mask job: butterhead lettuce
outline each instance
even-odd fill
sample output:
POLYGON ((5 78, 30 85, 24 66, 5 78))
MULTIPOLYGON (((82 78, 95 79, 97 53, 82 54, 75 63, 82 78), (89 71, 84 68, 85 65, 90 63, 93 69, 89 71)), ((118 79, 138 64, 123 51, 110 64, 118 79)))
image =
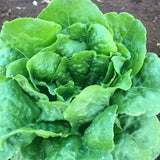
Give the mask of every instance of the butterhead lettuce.
POLYGON ((122 13, 118 14, 114 12, 104 14, 89 0, 52 0, 48 6, 39 14, 37 18, 19 18, 9 22, 5 22, 0 33, 0 160, 77 160, 153 160, 159 155, 160 137, 160 123, 156 116, 160 111, 160 60, 155 53, 146 53, 146 30, 141 22, 128 13, 122 13))

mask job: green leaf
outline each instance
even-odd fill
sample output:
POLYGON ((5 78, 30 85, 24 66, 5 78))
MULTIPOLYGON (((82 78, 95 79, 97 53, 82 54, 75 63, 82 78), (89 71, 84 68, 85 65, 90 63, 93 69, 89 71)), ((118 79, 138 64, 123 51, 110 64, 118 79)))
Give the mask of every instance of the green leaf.
POLYGON ((113 63, 114 68, 118 75, 119 74, 120 76, 121 72, 121 69, 124 64, 124 63, 126 60, 126 58, 119 56, 113 56, 111 59, 113 63))
POLYGON ((69 66, 71 73, 72 77, 73 75, 74 81, 80 83, 79 85, 84 86, 88 86, 94 84, 100 84, 100 83, 103 79, 104 78, 108 68, 109 63, 109 59, 107 56, 103 55, 97 55, 96 52, 91 50, 92 51, 82 51, 82 52, 78 54, 74 54, 69 62, 69 66))
POLYGON ((81 125, 87 122, 90 122, 94 118, 97 113, 101 111, 109 104, 109 100, 111 95, 114 91, 116 89, 112 88, 109 88, 105 89, 100 86, 96 85, 92 85, 92 86, 87 87, 81 91, 82 92, 78 95, 76 97, 68 106, 67 110, 64 112, 64 116, 66 120, 68 120, 73 128, 73 132, 74 130, 76 131, 80 126, 81 125))
POLYGON ((0 49, 2 49, 2 43, 0 39, 0 49))
POLYGON ((58 37, 58 39, 56 43, 55 44, 55 52, 60 54, 61 56, 65 56, 69 58, 70 57, 75 53, 80 53, 82 51, 87 49, 87 44, 84 42, 80 42, 75 40, 69 39, 69 37, 65 35, 61 34, 60 34, 56 37, 58 37))
POLYGON ((52 44, 56 41, 56 34, 60 32, 61 30, 61 26, 53 22, 49 22, 38 19, 26 18, 18 18, 20 19, 16 19, 10 22, 5 22, 2 28, 1 34, 0 37, 2 41, 2 44, 3 46, 12 47, 10 48, 14 47, 15 48, 22 53, 25 57, 29 58, 31 57, 40 51, 41 49, 51 45, 52 44))
POLYGON ((31 58, 27 63, 27 68, 31 78, 35 79, 47 81, 51 81, 52 80, 54 75, 61 60, 61 57, 55 53, 47 52, 40 51, 40 52, 31 58))
POLYGON ((124 90, 128 90, 132 85, 131 76, 131 70, 127 72, 122 75, 117 76, 114 80, 111 86, 116 88, 124 90))
POLYGON ((14 49, 8 48, 2 48, 4 49, 0 49, 0 82, 1 80, 1 76, 2 78, 6 76, 6 70, 9 64, 13 62, 18 59, 22 58, 23 56, 23 55, 14 49))
POLYGON ((104 16, 95 4, 94 4, 89 0, 74 0, 74 2, 71 0, 55 0, 51 1, 47 8, 46 8, 39 14, 38 18, 49 21, 53 21, 59 24, 64 28, 65 28, 75 23, 80 22, 85 24, 90 23, 98 23, 107 27, 108 27, 108 24, 104 16), (65 9, 64 11, 64 7, 65 5, 65 9))
MULTIPOLYGON (((130 160, 134 159, 141 160, 150 160, 151 158, 151 151, 153 150, 157 152, 154 147, 157 146, 159 142, 160 132, 160 125, 159 121, 156 116, 152 117, 146 117, 145 115, 136 117, 121 115, 120 118, 121 125, 123 130, 121 134, 117 134, 115 137, 115 142, 116 144, 114 149, 112 153, 114 159, 119 160, 123 159, 124 160, 130 160)), ((154 154, 157 155, 158 153, 154 154)))
POLYGON ((60 120, 64 120, 64 115, 63 115, 65 110, 67 109, 68 105, 62 102, 55 101, 51 102, 50 102, 46 100, 45 101, 41 101, 37 102, 38 106, 41 108, 42 112, 38 120, 39 121, 51 121, 60 120))
POLYGON ((133 79, 133 83, 135 87, 142 86, 142 87, 146 87, 150 88, 159 89, 160 85, 160 75, 159 71, 160 63, 160 58, 154 53, 147 53, 145 59, 143 66, 138 75, 133 79))
POLYGON ((82 42, 86 42, 87 40, 87 25, 82 23, 78 23, 80 22, 76 23, 72 25, 71 25, 67 28, 62 31, 63 33, 69 35, 71 39, 76 40, 82 42))
POLYGON ((113 36, 114 40, 120 44, 118 45, 122 45, 123 44, 128 50, 131 54, 131 58, 126 63, 124 70, 131 69, 132 69, 132 75, 133 77, 138 73, 141 68, 142 67, 146 52, 146 30, 142 23, 131 15, 127 13, 123 12, 119 14, 115 13, 116 12, 112 12, 110 13, 106 13, 105 16, 109 24, 109 25, 113 30, 114 35, 113 36))
POLYGON ((113 160, 112 157, 112 155, 108 152, 88 150, 85 146, 82 146, 81 142, 80 137, 76 136, 70 136, 70 137, 58 139, 53 138, 47 139, 35 138, 31 144, 21 149, 22 156, 22 160, 30 160, 37 159, 54 160, 52 159, 61 160, 97 160, 101 159, 108 160, 113 160))
POLYGON ((7 68, 6 73, 6 77, 13 77, 17 75, 18 74, 28 77, 28 74, 26 66, 28 59, 26 58, 22 58, 20 59, 19 59, 9 64, 9 66, 7 68))
POLYGON ((118 107, 119 106, 111 106, 109 107, 108 107, 102 112, 97 115, 93 120, 91 124, 85 131, 84 135, 83 140, 86 146, 87 146, 91 149, 95 150, 108 151, 112 150, 114 147, 114 142, 113 140, 114 136, 114 132, 113 132, 115 117, 116 111, 118 107))
POLYGON ((21 153, 22 157, 21 160, 40 160, 44 159, 44 154, 41 150, 41 147, 43 139, 39 137, 36 137, 32 142, 30 145, 25 146, 21 148, 21 153))
POLYGON ((89 69, 89 72, 87 76, 86 86, 96 84, 100 84, 101 82, 104 78, 108 69, 109 61, 108 57, 105 55, 96 55, 98 56, 94 57, 89 69))
POLYGON ((35 139, 31 145, 27 146, 22 149, 22 155, 24 159, 30 160, 37 159, 54 160, 75 160, 77 155, 78 150, 81 144, 80 138, 76 136, 69 136, 71 137, 60 139, 45 139, 43 140, 39 139, 35 139), (39 149, 36 149, 37 148, 39 149), (38 153, 40 154, 37 154, 38 153))
POLYGON ((1 131, 0 139, 4 138, 3 137, 16 129, 20 128, 29 123, 34 123, 36 118, 40 115, 40 110, 39 108, 33 100, 27 95, 25 93, 14 80, 10 80, 0 84, 0 103, 1 101, 0 108, 0 116, 2 123, 0 124, 1 128, 0 127, 1 131))
POLYGON ((142 147, 136 143, 130 136, 126 134, 127 135, 121 135, 123 136, 119 137, 119 141, 115 146, 113 153, 112 151, 113 159, 116 160, 135 160, 133 159, 138 160, 150 160, 151 158, 151 150, 149 149, 140 148, 142 147))
POLYGON ((69 35, 59 34, 57 36, 57 41, 51 46, 43 49, 45 50, 42 51, 47 52, 54 52, 60 55, 60 56, 64 56, 68 58, 69 58, 75 53, 80 53, 82 51, 87 49, 87 44, 85 42, 81 42, 74 40, 70 39, 69 35))
POLYGON ((113 160, 112 155, 108 152, 97 150, 92 150, 86 149, 81 151, 80 149, 80 152, 79 157, 75 160, 113 160))
POLYGON ((127 48, 122 44, 117 42, 116 45, 118 50, 118 54, 119 52, 121 56, 127 59, 130 59, 131 58, 131 54, 127 48))
POLYGON ((66 126, 63 124, 51 123, 47 123, 43 122, 41 123, 35 124, 31 124, 22 128, 18 129, 13 132, 12 132, 2 139, 2 145, 4 145, 5 141, 10 137, 16 134, 27 134, 31 136, 32 137, 34 137, 36 135, 40 137, 46 138, 53 137, 68 137, 70 134, 70 130, 67 130, 66 126), (61 133, 63 132, 67 131, 65 130, 69 131, 66 133, 61 133), (56 132, 59 131, 58 133, 56 132))
POLYGON ((13 160, 20 160, 22 158, 20 152, 17 152, 17 153, 13 155, 10 159, 13 160))
POLYGON ((114 134, 117 134, 122 132, 122 128, 118 117, 118 114, 115 118, 114 130, 114 134))
POLYGON ((14 78, 22 89, 28 94, 30 94, 28 95, 32 97, 37 101, 41 99, 44 100, 48 100, 48 97, 44 94, 41 93, 34 89, 34 88, 31 83, 30 84, 26 77, 22 76, 24 75, 19 75, 19 74, 14 77, 14 78))
POLYGON ((151 149, 158 143, 160 136, 160 123, 157 117, 156 116, 148 117, 146 115, 142 115, 137 117, 138 116, 132 116, 122 115, 120 118, 120 122, 122 126, 123 130, 126 134, 128 134, 143 148, 151 148, 151 149))
POLYGON ((160 65, 160 59, 155 54, 151 53, 147 53, 144 63, 144 64, 141 70, 137 76, 133 79, 133 85, 129 90, 125 92, 121 92, 117 91, 113 96, 111 99, 111 104, 116 104, 119 106, 118 111, 118 113, 122 114, 123 113, 130 115, 136 115, 145 114, 150 116, 157 115, 160 111, 160 98, 159 100, 160 94, 160 75, 159 71, 160 65))
POLYGON ((57 101, 66 102, 66 103, 70 103, 74 97, 80 93, 80 89, 79 88, 75 86, 73 81, 69 81, 68 83, 55 89, 55 92, 57 97, 57 101))
POLYGON ((34 101, 27 95, 24 92, 14 80, 10 80, 0 84, 0 111, 0 121, 1 119, 0 128, 0 139, 1 147, 5 150, 4 154, 4 158, 5 160, 6 152, 8 152, 8 149, 11 149, 9 156, 12 156, 13 152, 15 151, 15 152, 23 145, 27 144, 33 139, 34 135, 25 135, 27 140, 25 142, 23 139, 19 138, 19 142, 17 139, 17 145, 16 142, 15 144, 16 140, 14 137, 10 142, 4 142, 12 135, 13 135, 17 134, 17 130, 20 129, 29 124, 34 123, 40 114, 40 110, 34 101))
POLYGON ((117 48, 115 42, 114 43, 113 38, 110 32, 103 26, 99 24, 93 24, 90 28, 88 34, 88 45, 89 49, 94 50, 99 54, 104 54, 108 56, 112 55, 112 53, 116 53, 117 52, 117 48))
POLYGON ((55 84, 51 82, 52 83, 47 83, 43 81, 34 81, 38 88, 39 88, 40 88, 39 91, 40 89, 40 92, 42 87, 42 93, 47 94, 49 96, 54 96, 55 94, 55 92, 56 84, 55 84), (46 93, 47 92, 49 93, 49 95, 46 93), (47 88, 47 91, 46 90, 47 88))
MULTIPOLYGON (((157 141, 153 148, 152 148, 152 155, 151 156, 152 157, 151 160, 155 160, 159 155, 160 154, 159 147, 160 146, 160 137, 159 140, 157 139, 157 141)), ((159 129, 159 132, 160 132, 160 129, 159 129)), ((159 133, 160 136, 160 133, 159 133)), ((160 127, 159 127, 160 128, 160 127)))
POLYGON ((67 83, 71 80, 72 80, 70 73, 69 71, 68 73, 68 66, 69 60, 65 57, 63 57, 58 67, 54 76, 53 80, 56 81, 57 86, 65 85, 67 83))
MULTIPOLYGON (((22 128, 21 129, 16 131, 17 133, 24 134, 35 134, 40 137, 46 138, 53 137, 67 137, 69 136, 71 131, 70 132, 70 127, 68 123, 66 121, 66 123, 59 121, 61 122, 54 121, 56 122, 41 122, 39 123, 31 124, 22 128)), ((15 133, 16 132, 12 133, 15 134, 15 133)))
MULTIPOLYGON (((8 138, 4 144, 3 150, 0 149, 0 160, 6 160, 10 159, 12 160, 16 153, 19 152, 20 148, 30 144, 34 138, 36 136, 32 135, 28 135, 26 134, 20 135, 22 134, 17 134, 13 136, 9 138, 8 138)), ((16 159, 14 160, 18 160, 20 159, 16 159)))
POLYGON ((70 72, 71 76, 73 79, 75 83, 75 85, 82 86, 84 86, 82 85, 86 82, 88 71, 89 73, 89 67, 90 67, 86 62, 79 60, 75 59, 71 59, 68 64, 68 68, 70 72))
MULTIPOLYGON (((69 129, 66 135, 66 133, 63 135, 64 132, 68 127, 58 123, 54 124, 44 123, 35 124, 36 119, 38 118, 40 114, 40 110, 36 103, 27 95, 23 92, 23 91, 14 80, 11 80, 0 84, 0 95, 1 93, 0 100, 1 101, 0 108, 0 120, 2 121, 0 125, 0 137, 1 147, 3 147, 5 143, 5 142, 8 138, 17 134, 29 134, 30 139, 33 139, 34 135, 42 136, 42 137, 46 138, 50 137, 65 136, 65 137, 70 133, 69 129), (58 130, 58 133, 55 131, 58 130)), ((20 147, 22 146, 17 146, 20 147)))
POLYGON ((111 61, 108 66, 108 69, 102 82, 108 86, 106 87, 109 87, 114 79, 115 79, 116 74, 114 70, 113 62, 111 61))
POLYGON ((97 55, 95 51, 91 50, 91 51, 86 50, 88 51, 83 51, 78 54, 74 54, 71 58, 71 60, 79 60, 84 62, 88 64, 89 65, 91 65, 93 60, 95 59, 97 55))

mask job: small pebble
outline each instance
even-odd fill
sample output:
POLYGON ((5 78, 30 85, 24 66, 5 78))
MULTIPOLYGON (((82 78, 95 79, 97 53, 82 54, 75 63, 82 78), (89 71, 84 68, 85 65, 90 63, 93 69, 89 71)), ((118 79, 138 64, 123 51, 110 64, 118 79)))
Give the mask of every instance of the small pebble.
POLYGON ((33 5, 37 6, 38 4, 38 2, 37 1, 33 1, 33 5))
POLYGON ((48 3, 49 5, 50 1, 51 0, 42 0, 41 3, 48 3))
POLYGON ((26 9, 26 7, 21 7, 17 6, 16 9, 21 10, 22 9, 26 9))
POLYGON ((157 46, 160 47, 160 43, 157 43, 157 46))

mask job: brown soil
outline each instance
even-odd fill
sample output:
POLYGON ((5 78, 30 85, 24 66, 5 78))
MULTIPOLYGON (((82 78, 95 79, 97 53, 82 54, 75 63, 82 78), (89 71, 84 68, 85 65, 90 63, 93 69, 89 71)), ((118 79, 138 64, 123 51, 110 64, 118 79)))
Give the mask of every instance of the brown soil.
MULTIPOLYGON (((108 12, 128 12, 135 16, 136 18, 140 19, 146 28, 147 30, 147 48, 148 52, 155 52, 160 58, 160 1, 156 0, 104 0, 92 0, 101 10, 101 11, 105 13, 108 12)), ((47 6, 47 0, 35 0, 38 2, 37 5, 33 5, 33 0, 0 0, 0 31, 2 25, 4 21, 9 20, 11 20, 20 17, 35 17, 39 14, 41 10, 47 6)), ((160 160, 160 156, 159 158, 156 160, 160 160)), ((159 118, 160 120, 160 116, 159 114, 159 118)))

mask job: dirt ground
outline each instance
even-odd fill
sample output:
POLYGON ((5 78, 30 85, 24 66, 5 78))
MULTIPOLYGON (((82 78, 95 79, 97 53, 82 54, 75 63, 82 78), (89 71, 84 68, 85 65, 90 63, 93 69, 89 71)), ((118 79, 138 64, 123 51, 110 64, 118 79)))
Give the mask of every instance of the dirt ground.
MULTIPOLYGON (((103 13, 115 11, 113 12, 128 12, 135 16, 136 18, 140 19, 146 28, 147 30, 147 48, 148 52, 155 52, 160 58, 160 1, 158 0, 92 0, 100 9, 103 13)), ((39 14, 42 9, 46 7, 49 0, 35 0, 37 1, 29 0, 0 0, 0 31, 2 25, 5 20, 9 21, 16 18, 21 17, 35 17, 39 14)), ((156 160, 160 160, 160 156, 159 158, 156 160)), ((160 116, 159 114, 159 118, 160 120, 160 116)))

